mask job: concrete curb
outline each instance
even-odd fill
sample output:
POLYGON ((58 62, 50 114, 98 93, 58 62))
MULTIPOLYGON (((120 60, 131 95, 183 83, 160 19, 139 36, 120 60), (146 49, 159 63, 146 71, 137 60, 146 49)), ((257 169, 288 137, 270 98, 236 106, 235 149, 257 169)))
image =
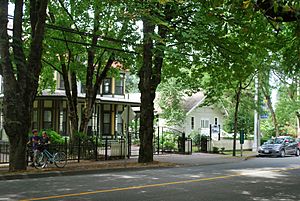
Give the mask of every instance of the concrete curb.
POLYGON ((147 165, 143 166, 127 167, 111 167, 103 168, 91 169, 71 170, 64 170, 60 171, 54 170, 55 171, 48 170, 50 171, 37 172, 33 172, 15 173, 11 173, 0 175, 0 181, 3 180, 10 180, 23 179, 42 178, 46 177, 65 176, 73 176, 77 175, 94 174, 116 172, 124 170, 129 171, 133 171, 147 169, 167 168, 171 168, 176 167, 176 164, 168 164, 164 165, 147 165))

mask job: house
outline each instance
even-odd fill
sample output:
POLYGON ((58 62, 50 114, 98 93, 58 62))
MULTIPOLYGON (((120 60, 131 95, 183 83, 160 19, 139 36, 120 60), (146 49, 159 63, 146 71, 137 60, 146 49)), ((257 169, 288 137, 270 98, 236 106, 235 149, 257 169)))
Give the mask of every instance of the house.
MULTIPOLYGON (((214 105, 206 106, 200 104, 204 103, 205 97, 202 91, 194 94, 191 96, 187 96, 183 98, 182 106, 186 114, 185 118, 184 123, 181 127, 175 128, 175 129, 185 133, 186 136, 194 132, 201 133, 199 134, 209 136, 210 134, 210 125, 212 129, 212 138, 216 139, 218 138, 219 128, 222 132, 224 118, 226 115, 226 111, 217 107, 214 105)), ((159 126, 162 127, 166 126, 165 124, 165 120, 161 119, 159 121, 159 126)), ((158 114, 163 111, 159 108, 157 108, 158 114)))
MULTIPOLYGON (((93 113, 88 128, 88 134, 101 136, 102 138, 115 139, 120 135, 124 135, 124 126, 126 122, 122 119, 122 114, 127 106, 132 107, 138 107, 140 104, 140 100, 134 99, 131 98, 130 94, 125 94, 125 86, 126 72, 121 72, 119 77, 108 77, 103 80, 98 95, 97 95, 93 113)), ((55 72, 56 88, 54 92, 49 90, 43 90, 42 94, 37 96, 33 104, 33 111, 31 128, 40 130, 45 129, 51 129, 65 136, 68 136, 70 132, 70 121, 68 115, 67 100, 65 92, 64 83, 62 77, 59 73, 55 72)), ((78 103, 77 108, 79 112, 79 123, 84 104, 85 92, 84 86, 79 82, 77 83, 78 99, 78 103)), ((7 140, 3 127, 3 119, 2 106, 0 109, 0 140, 7 140)), ((0 102, 2 102, 3 94, 2 85, 0 88, 0 102)), ((0 83, 2 83, 2 77, 0 77, 0 83)))

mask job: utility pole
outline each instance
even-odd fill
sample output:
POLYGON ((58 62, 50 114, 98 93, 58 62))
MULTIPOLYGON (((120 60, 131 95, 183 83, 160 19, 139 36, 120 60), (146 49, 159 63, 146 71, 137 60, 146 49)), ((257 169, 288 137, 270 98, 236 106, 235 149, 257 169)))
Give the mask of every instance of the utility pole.
POLYGON ((252 149, 252 151, 257 151, 259 146, 260 146, 260 120, 258 111, 259 103, 259 93, 258 86, 259 88, 258 74, 255 79, 255 95, 254 99, 256 106, 256 108, 254 112, 254 141, 252 149))

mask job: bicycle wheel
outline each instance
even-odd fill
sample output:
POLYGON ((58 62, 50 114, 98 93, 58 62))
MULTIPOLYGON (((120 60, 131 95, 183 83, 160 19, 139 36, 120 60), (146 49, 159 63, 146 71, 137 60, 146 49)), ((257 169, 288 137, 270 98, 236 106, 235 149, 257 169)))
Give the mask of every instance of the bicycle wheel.
POLYGON ((47 163, 46 162, 47 158, 44 156, 43 152, 36 151, 38 152, 34 153, 33 163, 35 168, 40 169, 44 168, 45 167, 47 163))
POLYGON ((65 153, 63 152, 59 152, 55 153, 55 154, 53 158, 54 159, 54 163, 57 167, 62 168, 66 165, 67 161, 67 157, 65 153))

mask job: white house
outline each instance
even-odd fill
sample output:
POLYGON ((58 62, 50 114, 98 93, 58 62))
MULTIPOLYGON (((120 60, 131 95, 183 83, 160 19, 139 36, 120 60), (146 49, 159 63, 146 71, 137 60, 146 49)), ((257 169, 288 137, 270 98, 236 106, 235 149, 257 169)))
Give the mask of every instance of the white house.
MULTIPOLYGON (((182 131, 187 135, 193 132, 197 132, 201 134, 201 135, 205 135, 209 136, 210 132, 210 124, 212 128, 212 139, 218 139, 218 133, 222 131, 224 118, 227 115, 225 110, 217 107, 213 105, 207 106, 201 105, 205 99, 205 95, 201 91, 190 96, 186 96, 183 100, 182 105, 186 113, 184 124, 180 127, 175 129, 182 131)), ((161 119, 159 121, 159 126, 164 128, 165 124, 165 120, 161 119)), ((161 112, 161 108, 157 108, 158 113, 161 112)))

